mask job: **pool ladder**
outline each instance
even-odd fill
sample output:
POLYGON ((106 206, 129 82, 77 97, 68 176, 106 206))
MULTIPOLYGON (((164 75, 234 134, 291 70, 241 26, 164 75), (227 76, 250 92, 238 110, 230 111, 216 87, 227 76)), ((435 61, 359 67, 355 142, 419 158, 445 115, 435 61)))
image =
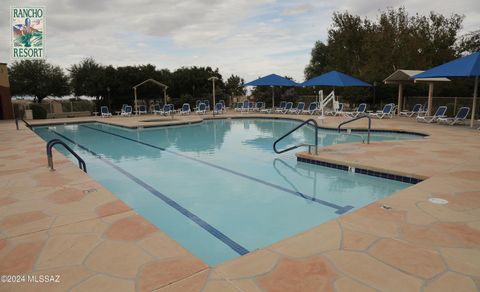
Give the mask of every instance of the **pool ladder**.
POLYGON ((85 162, 76 152, 60 139, 53 139, 49 141, 48 141, 46 146, 46 150, 48 163, 49 168, 53 171, 55 170, 53 164, 53 159, 52 150, 53 146, 59 144, 63 146, 66 149, 74 156, 77 158, 79 164, 79 168, 85 172, 86 174, 87 172, 86 164, 85 162))
POLYGON ((315 147, 315 155, 318 155, 318 126, 317 122, 313 119, 308 119, 302 123, 298 126, 294 128, 281 137, 275 141, 273 145, 273 149, 275 153, 280 154, 300 147, 307 146, 308 146, 308 153, 311 154, 311 147, 315 147), (310 144, 304 143, 293 146, 282 150, 278 150, 276 146, 279 142, 300 128, 307 124, 313 126, 314 126, 315 132, 315 144, 310 144), (313 122, 313 125, 309 124, 313 122))
MULTIPOLYGON (((368 120, 368 127, 367 140, 367 144, 371 143, 370 142, 371 121, 371 117, 367 115, 363 115, 358 117, 357 117, 347 121, 343 122, 338 125, 338 132, 342 131, 341 130, 341 127, 344 125, 363 118, 367 118, 368 120)), ((365 139, 363 135, 357 134, 353 134, 351 133, 351 129, 347 129, 347 133, 346 134, 354 136, 358 136, 362 138, 362 142, 365 143, 365 139)))

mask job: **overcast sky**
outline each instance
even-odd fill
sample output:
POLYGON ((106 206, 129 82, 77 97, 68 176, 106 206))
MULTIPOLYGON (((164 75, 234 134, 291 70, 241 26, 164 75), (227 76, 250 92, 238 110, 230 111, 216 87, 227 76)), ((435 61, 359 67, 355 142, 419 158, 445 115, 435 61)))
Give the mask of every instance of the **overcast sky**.
MULTIPOLYGON (((358 1, 350 0, 324 1, 318 0, 304 1, 246 0, 135 0, 102 1, 98 0, 69 0, 65 1, 42 1, 47 10, 47 60, 65 68, 90 56, 102 64, 123 65, 153 64, 160 68, 176 69, 182 66, 207 66, 218 67, 225 79, 231 74, 239 75, 247 81, 272 73, 291 76, 297 81, 303 81, 303 71, 310 58, 310 52, 316 40, 325 40, 333 11, 347 11, 374 19, 384 8, 404 6, 409 13, 428 14, 430 10, 447 15, 454 13, 465 14, 464 32, 480 28, 480 0, 435 1, 411 0, 407 1, 387 0, 358 1)), ((9 5, 38 5, 41 1, 8 1, 0 3, 0 62, 10 63, 9 54, 10 38, 9 5)))

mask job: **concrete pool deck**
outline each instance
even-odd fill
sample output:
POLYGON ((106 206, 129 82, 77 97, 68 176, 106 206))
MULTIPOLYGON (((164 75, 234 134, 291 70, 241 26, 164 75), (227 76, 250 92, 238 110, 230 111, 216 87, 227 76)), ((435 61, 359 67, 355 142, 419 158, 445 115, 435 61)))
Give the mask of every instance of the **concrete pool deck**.
MULTIPOLYGON (((22 124, 18 132, 13 122, 0 123, 0 236, 0 275, 61 275, 60 283, 0 283, 0 291, 90 291, 94 288, 110 291, 376 291, 480 291, 480 131, 460 126, 451 127, 433 124, 420 124, 404 117, 390 120, 373 120, 373 128, 428 133, 425 139, 332 145, 320 149, 318 156, 300 155, 312 159, 427 179, 379 201, 294 236, 215 267, 209 267, 129 208, 58 152, 53 153, 57 171, 51 172, 46 168, 45 142, 22 124), (448 205, 435 205, 427 200, 433 197, 449 200, 448 205)), ((116 117, 105 119, 97 117, 32 121, 32 124, 99 121, 126 127, 141 127, 171 124, 170 117, 154 122, 141 122, 159 117, 150 115, 137 117, 116 117)), ((213 117, 193 115, 175 116, 173 123, 195 123, 213 117)), ((306 119, 312 116, 232 114, 219 117, 285 117, 306 119)), ((344 118, 328 118, 319 126, 335 128, 344 118)), ((364 128, 367 121, 356 121, 351 127, 364 128)))

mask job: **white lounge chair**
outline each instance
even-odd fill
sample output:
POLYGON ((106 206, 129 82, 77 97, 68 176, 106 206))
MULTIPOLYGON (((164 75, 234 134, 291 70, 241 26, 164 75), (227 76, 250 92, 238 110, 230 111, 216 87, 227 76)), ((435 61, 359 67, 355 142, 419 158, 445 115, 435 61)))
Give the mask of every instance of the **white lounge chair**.
POLYGON ((127 116, 127 117, 132 115, 132 106, 128 105, 126 105, 122 111, 121 114, 121 116, 127 116))
POLYGON ((343 115, 348 117, 355 118, 361 115, 364 115, 367 107, 366 103, 361 103, 355 111, 349 112, 344 112, 343 115))
POLYGON ((302 110, 301 114, 302 113, 313 115, 317 110, 318 108, 318 106, 317 102, 311 102, 308 107, 307 109, 302 110))
POLYGON ((382 111, 378 111, 374 113, 369 114, 370 117, 381 119, 385 118, 392 118, 393 116, 394 108, 394 104, 390 104, 392 103, 385 105, 382 111))
POLYGON ((224 110, 223 107, 222 103, 218 102, 218 104, 217 102, 214 109, 214 113, 217 114, 222 114, 224 110))
POLYGON ((236 107, 235 106, 234 111, 238 111, 241 112, 243 108, 243 103, 241 102, 237 102, 236 107))
POLYGON ((344 104, 342 103, 338 103, 336 108, 335 106, 333 111, 329 111, 325 112, 325 115, 330 115, 335 116, 344 114, 343 110, 344 104))
POLYGON ((197 114, 206 114, 206 110, 207 108, 206 104, 202 102, 203 103, 200 103, 197 110, 196 111, 197 114))
POLYGON ((109 110, 107 106, 101 106, 100 110, 101 114, 101 117, 111 117, 112 115, 109 110))
POLYGON ((431 123, 436 122, 439 118, 443 118, 446 117, 445 114, 447 110, 447 107, 445 106, 440 106, 437 110, 433 116, 427 116, 425 115, 416 117, 416 121, 419 122, 431 123))
POLYGON ((442 123, 450 125, 460 124, 464 124, 465 121, 469 113, 470 109, 469 107, 461 107, 458 111, 455 117, 453 118, 442 117, 438 118, 437 122, 440 124, 442 123))
POLYGON ((281 101, 279 105, 279 107, 275 108, 275 112, 282 113, 284 110, 286 106, 287 102, 285 101, 281 101))
POLYGON ((296 108, 293 108, 288 111, 288 113, 299 114, 305 109, 305 104, 304 102, 300 102, 298 103, 296 108))
POLYGON ((422 105, 420 104, 415 104, 412 109, 411 111, 407 110, 404 110, 399 113, 400 116, 411 117, 419 114, 422 108, 422 105))
POLYGON ((287 102, 285 107, 281 113, 285 114, 289 112, 293 107, 293 103, 291 102, 287 102))
POLYGON ((181 115, 185 114, 189 115, 191 111, 190 108, 190 104, 188 103, 184 103, 182 106, 181 111, 180 109, 180 114, 183 114, 181 115))

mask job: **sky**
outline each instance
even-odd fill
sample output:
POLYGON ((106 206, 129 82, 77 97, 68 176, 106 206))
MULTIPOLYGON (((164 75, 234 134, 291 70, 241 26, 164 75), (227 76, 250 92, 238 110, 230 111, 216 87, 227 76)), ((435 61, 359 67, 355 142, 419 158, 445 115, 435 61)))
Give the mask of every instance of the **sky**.
POLYGON ((410 14, 417 13, 427 15, 432 9, 445 15, 455 13, 465 15, 463 32, 480 29, 480 0, 407 1, 387 0, 358 1, 350 0, 325 1, 321 0, 278 1, 272 0, 126 0, 104 1, 95 0, 37 1, 7 1, 0 3, 0 62, 10 63, 10 39, 9 6, 42 5, 46 7, 46 51, 47 61, 65 68, 87 57, 92 57, 101 64, 119 66, 129 65, 152 64, 159 68, 174 70, 183 66, 209 66, 219 69, 225 80, 232 74, 238 75, 248 81, 273 73, 293 77, 296 82, 304 81, 304 69, 310 59, 310 53, 316 41, 325 41, 334 11, 345 11, 374 19, 379 15, 379 11, 388 8, 405 7, 410 14))

